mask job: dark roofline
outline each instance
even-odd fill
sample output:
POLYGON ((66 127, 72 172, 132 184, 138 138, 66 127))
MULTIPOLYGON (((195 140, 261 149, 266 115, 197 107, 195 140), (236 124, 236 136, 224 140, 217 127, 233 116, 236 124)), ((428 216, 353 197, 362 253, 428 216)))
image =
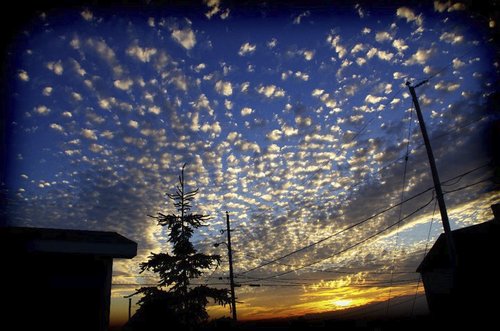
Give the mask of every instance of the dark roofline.
POLYGON ((115 232, 95 231, 62 229, 19 227, 0 227, 0 244, 5 250, 10 251, 30 253, 49 253, 78 254, 102 256, 117 258, 132 258, 136 256, 137 252, 137 243, 115 232))

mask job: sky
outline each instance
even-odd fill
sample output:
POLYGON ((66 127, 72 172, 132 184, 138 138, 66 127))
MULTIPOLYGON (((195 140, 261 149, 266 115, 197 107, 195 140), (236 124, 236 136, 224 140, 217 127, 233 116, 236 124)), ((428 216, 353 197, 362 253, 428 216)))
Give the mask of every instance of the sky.
MULTIPOLYGON (((379 6, 372 2, 294 6, 266 4, 242 6, 225 5, 223 1, 210 0, 191 6, 92 7, 62 8, 40 12, 14 36, 7 57, 8 106, 5 116, 7 163, 2 190, 6 202, 1 221, 7 225, 115 231, 139 243, 137 258, 114 262, 111 316, 112 324, 125 321, 128 301, 123 297, 142 285, 156 282, 153 274, 139 274, 139 265, 150 253, 169 249, 166 232, 146 215, 174 211, 164 194, 172 191, 184 162, 189 188, 199 188, 194 210, 211 216, 211 221, 192 236, 197 250, 223 256, 220 268, 207 272, 195 283, 226 287, 228 270, 225 246, 213 247, 214 243, 225 241, 225 210, 231 219, 239 317, 249 319, 294 316, 345 309, 383 301, 397 302, 398 298, 411 297, 425 312, 425 299, 415 269, 442 230, 426 153, 406 82, 429 81, 416 88, 441 178, 453 230, 492 219, 490 205, 500 200, 493 177, 493 123, 498 120, 498 111, 493 105, 499 67, 493 36, 500 22, 472 11, 466 3, 434 1, 379 6)), ((227 307, 209 307, 211 317, 230 315, 227 307)))

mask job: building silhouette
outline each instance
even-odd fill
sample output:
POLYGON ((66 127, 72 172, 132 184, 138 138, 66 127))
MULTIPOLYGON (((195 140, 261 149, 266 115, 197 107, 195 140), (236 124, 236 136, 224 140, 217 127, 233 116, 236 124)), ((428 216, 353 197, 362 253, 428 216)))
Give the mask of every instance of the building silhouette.
POLYGON ((108 329, 113 258, 131 258, 136 255, 137 247, 136 243, 114 232, 105 232, 39 228, 5 227, 0 229, 0 240, 2 267, 1 277, 3 305, 0 322, 0 330, 91 330, 102 331, 108 329))
POLYGON ((455 243, 457 254, 457 266, 455 270, 451 269, 445 235, 442 233, 416 270, 421 273, 430 312, 433 317, 445 323, 455 323, 470 322, 487 326, 496 316, 498 309, 495 303, 500 296, 500 284, 496 279, 500 249, 500 204, 494 204, 492 208, 494 216, 493 220, 452 231, 452 237, 455 243))

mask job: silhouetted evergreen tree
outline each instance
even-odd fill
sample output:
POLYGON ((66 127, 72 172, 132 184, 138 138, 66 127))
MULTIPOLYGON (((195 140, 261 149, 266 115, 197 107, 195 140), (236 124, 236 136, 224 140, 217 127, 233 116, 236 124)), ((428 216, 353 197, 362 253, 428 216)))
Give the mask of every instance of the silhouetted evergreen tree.
POLYGON ((137 291, 144 296, 139 301, 140 307, 137 312, 137 320, 130 323, 133 329, 173 329, 194 330, 208 319, 206 308, 208 298, 212 298, 217 304, 224 305, 230 302, 228 289, 217 289, 203 285, 191 286, 190 281, 201 276, 204 271, 220 264, 220 255, 208 255, 197 252, 190 241, 194 229, 202 227, 209 216, 191 213, 192 202, 199 190, 187 191, 185 185, 184 172, 185 164, 179 177, 179 183, 176 187, 175 193, 166 195, 173 201, 177 212, 167 215, 160 213, 155 216, 148 215, 157 220, 159 225, 168 227, 169 233, 168 240, 172 245, 172 253, 151 253, 147 262, 141 263, 141 272, 149 270, 158 274, 160 280, 157 287, 143 287, 137 291))

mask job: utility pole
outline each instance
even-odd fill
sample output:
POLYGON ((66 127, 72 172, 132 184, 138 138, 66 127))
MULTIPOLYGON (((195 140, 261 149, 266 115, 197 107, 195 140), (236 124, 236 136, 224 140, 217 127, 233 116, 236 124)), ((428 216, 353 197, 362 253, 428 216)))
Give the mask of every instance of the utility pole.
POLYGON ((232 313, 233 319, 236 323, 237 319, 236 305, 235 292, 235 286, 234 282, 233 265, 232 255, 231 240, 231 234, 229 217, 229 213, 230 212, 226 211, 227 236, 227 240, 228 254, 229 260, 230 282, 231 297, 232 303, 232 313))
POLYGON ((428 82, 428 80, 424 80, 413 87, 408 80, 406 83, 410 92, 416 111, 422 135, 424 141, 431 170, 436 194, 440 211, 441 217, 446 239, 452 271, 455 271, 457 262, 456 251, 449 221, 445 202, 437 169, 432 149, 426 128, 418 100, 415 90, 418 87, 428 82))
POLYGON ((131 311, 132 299, 133 298, 129 297, 128 306, 128 320, 132 319, 131 318, 131 311))

